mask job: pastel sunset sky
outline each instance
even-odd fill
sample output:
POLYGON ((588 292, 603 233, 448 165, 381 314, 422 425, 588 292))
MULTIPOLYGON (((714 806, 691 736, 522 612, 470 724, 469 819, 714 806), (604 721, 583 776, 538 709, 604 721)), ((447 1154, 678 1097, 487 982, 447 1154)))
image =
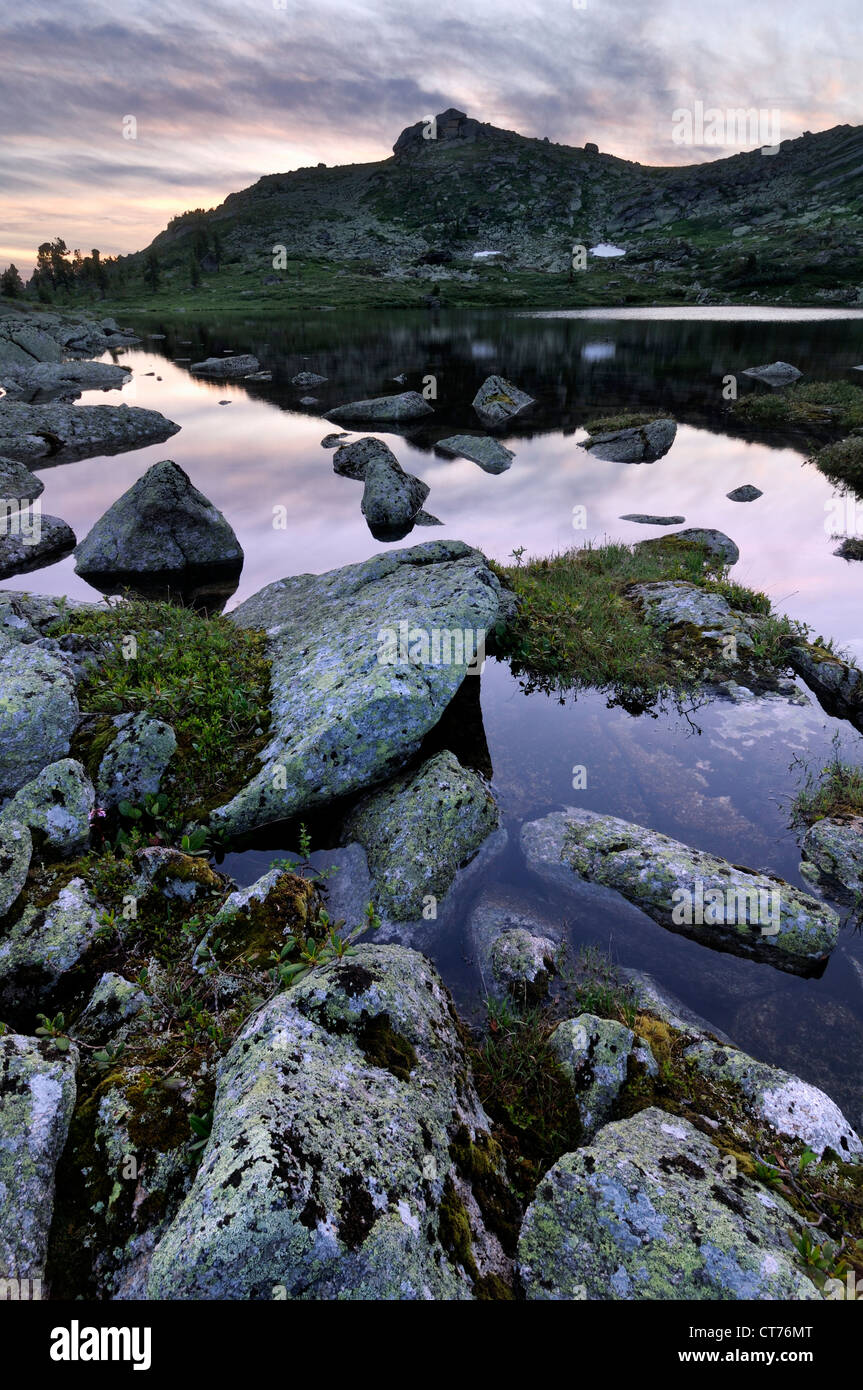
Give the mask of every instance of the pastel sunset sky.
POLYGON ((81 0, 9 0, 0 19, 0 267, 12 259, 29 274, 38 242, 60 235, 72 247, 99 247, 105 255, 140 249, 179 211, 212 205, 263 175, 319 162, 348 163, 385 159, 402 127, 452 105, 500 126, 570 144, 596 141, 602 150, 653 164, 687 163, 735 151, 684 147, 672 143, 673 111, 701 100, 706 107, 778 109, 782 138, 861 121, 860 76, 863 36, 858 0, 583 0, 242 0, 81 0))

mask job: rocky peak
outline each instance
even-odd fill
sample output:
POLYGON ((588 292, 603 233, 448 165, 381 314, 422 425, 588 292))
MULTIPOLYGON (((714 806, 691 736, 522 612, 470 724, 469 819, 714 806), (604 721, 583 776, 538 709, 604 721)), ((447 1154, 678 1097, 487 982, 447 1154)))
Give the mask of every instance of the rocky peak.
POLYGON ((394 154, 398 157, 415 155, 425 147, 443 142, 461 141, 468 143, 475 143, 480 127, 480 122, 470 118, 464 112, 454 108, 450 108, 432 118, 421 120, 403 130, 393 147, 394 154))

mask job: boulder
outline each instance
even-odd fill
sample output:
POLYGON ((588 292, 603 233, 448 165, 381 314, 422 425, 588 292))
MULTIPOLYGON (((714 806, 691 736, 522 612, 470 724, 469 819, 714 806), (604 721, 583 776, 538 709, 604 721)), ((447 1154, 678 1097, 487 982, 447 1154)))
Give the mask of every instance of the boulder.
POLYGON ((28 827, 37 843, 44 841, 62 855, 81 854, 89 844, 91 819, 95 803, 94 789, 82 765, 72 758, 66 758, 44 768, 36 777, 21 788, 3 808, 0 818, 0 825, 10 819, 28 827))
POLYGON ((534 399, 505 379, 498 375, 492 375, 483 382, 472 402, 473 408, 483 424, 489 427, 505 424, 523 413, 535 403, 534 399))
POLYGON ((58 517, 41 514, 38 502, 35 508, 29 508, 25 502, 24 511, 0 519, 0 526, 5 523, 6 529, 0 535, 0 579, 31 571, 54 563, 70 553, 75 548, 76 538, 70 526, 58 517))
POLYGON ((581 446, 590 451, 592 455, 606 461, 630 463, 654 462, 669 451, 676 436, 676 422, 671 419, 657 419, 644 425, 596 433, 588 436, 581 446))
POLYGON ((146 1294, 155 1299, 467 1300, 508 1278, 508 1260, 481 1213, 496 1207, 496 1225, 515 1218, 500 1159, 470 1077, 450 998, 430 962, 402 947, 360 946, 352 955, 269 1000, 242 1028, 220 1070, 211 1134, 191 1191, 152 1255, 146 1294), (483 1174, 475 1190, 471 1173, 483 1174))
POLYGON ((501 585, 481 554, 459 541, 445 541, 379 554, 365 562, 317 575, 295 575, 267 586, 228 615, 233 622, 267 630, 271 672, 271 737, 261 756, 262 767, 230 803, 211 812, 211 823, 235 834, 292 817, 307 808, 362 791, 392 775, 414 755, 459 688, 475 656, 474 638, 495 625, 501 605, 501 585), (401 635, 423 639, 412 655, 398 646, 401 635), (440 634, 463 638, 444 651, 440 634), (438 635, 442 658, 435 664, 433 642, 438 635))
POLYGON ((324 384, 328 379, 327 377, 310 371, 302 371, 291 377, 291 384, 298 387, 308 388, 324 384))
MULTIPOLYGON (((359 481, 365 481, 368 464, 374 459, 383 459, 398 468, 398 461, 384 441, 371 436, 365 436, 348 445, 336 445, 336 451, 333 457, 333 469, 335 473, 359 481)), ((339 436, 330 436, 334 440, 338 441, 339 436)))
POLYGON ((436 450, 450 457, 464 457, 476 463, 487 473, 498 474, 509 468, 515 455, 497 440, 485 435, 457 435, 438 441, 435 445, 436 450))
MULTIPOLYGON (((75 1104, 78 1051, 73 1045, 62 1055, 48 1042, 11 1033, 0 1036, 0 1279, 43 1279, 54 1203, 56 1168, 64 1149, 75 1104)), ((31 1297, 39 1298, 42 1294, 31 1292, 31 1297)))
POLYGON ((56 463, 102 455, 111 455, 163 441, 178 432, 181 427, 155 411, 124 405, 70 405, 56 402, 38 405, 0 400, 0 454, 26 461, 51 458, 56 463))
POLYGON ((543 880, 578 893, 580 885, 595 884, 618 893, 661 926, 716 949, 770 963, 783 970, 803 976, 821 974, 839 935, 839 918, 831 908, 777 876, 742 867, 620 818, 570 807, 523 826, 521 841, 528 867, 543 880))
POLYGON ((739 550, 735 542, 723 532, 712 528, 689 528, 682 531, 671 533, 661 538, 657 542, 649 541, 639 542, 640 546, 653 544, 666 545, 681 543, 687 543, 705 548, 710 556, 727 566, 733 566, 739 560, 739 550))
POLYGON ((520 1272, 527 1299, 560 1301, 815 1300, 822 1296, 801 1267, 791 1238, 803 1225, 791 1206, 777 1193, 768 1191, 741 1173, 729 1178, 725 1155, 688 1121, 650 1107, 632 1118, 606 1125, 589 1146, 561 1158, 541 1181, 526 1214, 519 1243, 520 1272))
POLYGON ((430 895, 436 900, 445 897, 459 868, 471 859, 499 823, 498 809, 487 785, 476 773, 462 767, 453 754, 445 750, 422 764, 421 768, 398 777, 364 800, 349 815, 344 826, 345 837, 364 846, 374 883, 373 898, 380 913, 391 921, 411 921, 421 917, 430 895))
POLYGON ((0 380, 7 369, 22 365, 26 368, 42 362, 51 363, 61 362, 62 354, 61 346, 49 333, 23 319, 10 316, 0 319, 0 380))
POLYGON ((816 644, 802 642, 788 648, 788 663, 816 695, 822 705, 829 713, 848 718, 859 729, 863 729, 863 673, 855 664, 816 644))
POLYGON ((92 1044, 118 1040, 125 1025, 135 1018, 148 1003, 148 996, 134 984, 115 972, 104 972, 95 986, 85 1007, 74 1026, 75 1037, 83 1039, 92 1044))
POLYGON ((32 855, 32 838, 26 824, 16 818, 6 809, 0 819, 0 917, 4 916, 15 902, 26 882, 32 855))
POLYGON ((559 1024, 550 1036, 549 1043, 577 1098, 584 1139, 590 1139, 611 1116, 620 1094, 627 1080, 631 1063, 636 1062, 650 1076, 658 1075, 658 1066, 649 1047, 638 1039, 631 1029, 618 1021, 584 1013, 559 1024))
POLYGON ((244 555, 235 534, 221 512, 192 484, 187 474, 170 459, 152 465, 103 515, 76 549, 76 574, 109 582, 142 576, 160 579, 209 568, 239 573, 244 555))
POLYGON ((5 632, 0 635, 0 796, 9 796, 30 781, 47 766, 66 757, 79 716, 73 677, 62 653, 8 637, 5 632))
POLYGON ((0 498, 7 500, 15 500, 21 503, 31 501, 40 496, 44 490, 44 483, 21 462, 10 458, 0 457, 0 498))
POLYGON ((432 408, 419 392, 409 391, 394 395, 353 402, 327 411, 328 418, 336 422, 367 421, 372 420, 396 422, 404 422, 422 418, 434 412, 432 408))
POLYGON ((762 491, 753 485, 748 484, 737 487, 726 495, 728 499, 738 502, 749 502, 755 500, 763 495, 762 491))
POLYGON ((430 488, 421 480, 403 471, 397 462, 378 456, 369 460, 365 470, 365 481, 361 509, 371 529, 401 528, 410 524, 419 512, 430 488))
POLYGON ((803 373, 791 364, 780 361, 743 370, 742 374, 762 381, 771 386, 780 386, 789 384, 801 377, 803 373))
POLYGON ((260 371, 260 363, 256 357, 250 354, 237 354, 232 356, 208 358, 200 362, 192 364, 190 369, 192 373, 223 380, 241 379, 246 376, 260 371))
POLYGON ((347 432, 334 432, 326 435, 321 441, 321 446, 328 449, 336 448, 340 447, 342 440, 348 437, 347 432))
POLYGON ((761 1125, 766 1124, 780 1135, 797 1140, 820 1155, 829 1148, 843 1161, 863 1154, 863 1143, 834 1101, 821 1090, 794 1075, 755 1059, 736 1049, 705 1039, 686 1048, 685 1056, 702 1074, 738 1092, 749 1115, 761 1125))
POLYGON ((103 910, 96 902, 83 879, 77 876, 61 889, 56 899, 45 907, 28 904, 19 918, 0 938, 0 1017, 6 1011, 16 1014, 50 1006, 61 983, 68 988, 64 977, 83 964, 97 941, 103 910))
POLYGON ((122 388, 130 378, 132 369, 112 363, 77 361, 76 362, 19 364, 9 367, 0 367, 0 382, 6 389, 10 400, 45 400, 55 395, 68 399, 76 397, 84 390, 105 390, 122 388))
POLYGON ((547 997, 551 979, 556 972, 556 951, 554 942, 548 937, 534 935, 522 928, 502 932, 493 942, 490 954, 490 967, 494 992, 507 995, 522 1003, 539 1003, 547 997))
POLYGON ((697 634, 699 642, 715 645, 720 650, 751 651, 753 647, 753 624, 747 615, 733 609, 724 595, 707 590, 686 581, 652 581, 632 586, 628 596, 642 609, 647 622, 673 635, 677 630, 690 636, 697 634))
POLYGON ((144 805, 147 795, 158 793, 165 772, 177 748, 176 735, 170 725, 146 713, 127 713, 111 718, 115 733, 100 763, 96 781, 99 806, 106 811, 113 810, 122 800, 137 806, 144 805))

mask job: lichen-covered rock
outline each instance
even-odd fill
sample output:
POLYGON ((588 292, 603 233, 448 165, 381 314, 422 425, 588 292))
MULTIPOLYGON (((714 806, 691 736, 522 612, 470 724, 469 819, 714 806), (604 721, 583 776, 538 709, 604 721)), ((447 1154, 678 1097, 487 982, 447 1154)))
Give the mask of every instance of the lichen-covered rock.
POLYGON ((836 895, 840 900, 857 904, 863 899, 863 816, 849 816, 842 819, 828 817, 822 818, 809 827, 803 840, 800 872, 812 884, 836 895))
POLYGON ((73 1045, 62 1055, 46 1041, 14 1034, 0 1035, 0 1278, 43 1279, 54 1202, 55 1172, 65 1144, 76 1097, 77 1050, 73 1045))
POLYGON ((660 925, 710 947, 768 962, 793 974, 820 974, 839 935, 839 918, 831 908, 777 876, 744 868, 628 821, 572 807, 523 826, 521 843, 529 868, 546 880, 576 892, 579 884, 592 883, 617 892, 660 925))
POLYGON ((863 1154, 863 1142, 833 1100, 818 1088, 787 1072, 757 1060, 740 1051, 705 1039, 686 1049, 685 1056, 706 1076, 735 1088, 741 1093, 752 1116, 782 1134, 799 1140, 820 1155, 829 1147, 841 1159, 863 1154))
POLYGON ((370 459, 365 467, 365 480, 361 508, 370 528, 395 528, 404 527, 414 520, 429 492, 428 485, 413 475, 406 473, 396 461, 377 456, 370 459))
POLYGON ((0 635, 0 796, 8 796, 30 781, 49 764, 66 757, 79 716, 74 682, 67 663, 60 653, 9 637, 5 628, 0 635))
POLYGON ((850 719, 857 728, 863 730, 863 673, 858 666, 815 644, 800 643, 789 648, 787 655, 789 664, 803 679, 829 713, 850 719))
POLYGON ((0 819, 0 917, 4 916, 18 897, 26 881, 32 855, 32 839, 27 825, 9 814, 4 814, 0 819))
POLYGON ((262 768, 231 802, 211 813, 211 822, 237 833, 289 818, 302 810, 370 787, 398 770, 417 750, 462 683, 475 653, 453 647, 434 662, 433 633, 476 633, 494 628, 500 608, 502 588, 482 555, 461 542, 448 540, 380 554, 365 562, 319 575, 298 575, 269 585, 228 615, 242 626, 267 629, 271 662, 271 739, 261 755, 262 768), (429 661, 403 659, 397 640, 401 631, 429 638, 429 661))
POLYGON ((464 457, 474 462, 489 474, 498 474, 509 469, 515 454, 492 437, 481 435, 455 435, 436 442, 435 449, 450 457, 464 457))
POLYGON ((728 499, 738 502, 749 502, 755 500, 763 495, 763 491, 750 484, 746 484, 738 487, 726 494, 728 499))
POLYGON ((520 1001, 534 1003, 546 998, 551 978, 555 973, 557 947, 549 937, 537 936, 519 928, 502 932, 493 942, 490 954, 491 978, 495 993, 508 994, 520 1001))
POLYGON ((750 653, 753 647, 752 623, 746 615, 732 608, 727 599, 721 594, 709 591, 687 581, 654 581, 635 585, 630 590, 631 599, 641 607, 648 623, 668 631, 673 636, 678 633, 716 647, 719 660, 726 651, 735 660, 738 653, 750 653))
POLYGON ((101 517, 76 549, 76 572, 86 577, 181 574, 190 568, 208 566, 240 569, 243 561, 243 551, 229 523, 218 509, 192 484, 187 474, 170 459, 152 465, 101 517))
POLYGON ((40 1007, 50 1002, 60 982, 85 961, 96 941, 103 913, 83 879, 77 876, 61 889, 56 899, 44 908, 28 904, 17 921, 0 938, 0 1017, 4 1010, 19 1012, 23 1009, 40 1007))
POLYGON ((498 375, 492 375, 482 383, 472 402, 473 409, 484 424, 489 427, 505 424, 521 414, 535 403, 534 399, 507 380, 498 375))
POLYGON ((785 1200, 742 1174, 729 1178, 723 1154, 689 1122, 652 1107, 630 1119, 605 1125, 590 1145, 560 1159, 542 1180, 525 1216, 519 1247, 520 1272, 529 1300, 816 1300, 821 1296, 797 1262, 790 1232, 798 1231, 802 1222, 785 1200))
POLYGON ((260 370, 260 362, 253 354, 234 354, 222 357, 211 357, 197 363, 192 364, 190 369, 193 374, 201 375, 223 380, 237 380, 260 370))
POLYGON ((548 1040, 578 1099, 579 1111, 584 1137, 590 1139, 612 1114, 616 1102, 627 1079, 631 1060, 638 1064, 650 1076, 658 1075, 658 1067, 649 1047, 638 1040, 632 1030, 619 1022, 583 1012, 574 1019, 566 1020, 556 1027, 548 1040))
POLYGON ((124 405, 72 405, 56 402, 34 405, 2 400, 0 404, 0 454, 27 461, 52 456, 59 462, 118 453, 163 441, 179 431, 181 427, 155 411, 124 405))
POLYGON ((0 499, 16 499, 22 502, 29 502, 40 496, 44 490, 44 483, 20 461, 10 458, 0 457, 0 499))
POLYGON ((452 753, 443 750, 415 771, 403 774, 366 799, 348 816, 344 828, 347 836, 364 846, 374 881, 374 900, 382 915, 397 922, 420 918, 430 895, 437 900, 445 896, 459 867, 470 860, 499 823, 498 809, 486 782, 474 772, 463 768, 452 753))
POLYGON ((123 1025, 135 1018, 148 1003, 147 993, 114 971, 103 973, 93 990, 85 1007, 74 1026, 74 1036, 93 1042, 103 1042, 109 1038, 116 1040, 123 1025))
POLYGON ((0 580, 16 574, 26 573, 55 562, 71 552, 75 545, 76 537, 71 527, 60 518, 45 514, 31 515, 25 506, 24 513, 17 513, 17 523, 13 520, 12 525, 17 525, 17 529, 8 528, 0 536, 0 580))
POLYGON ((399 394, 349 403, 328 411, 327 417, 336 422, 366 421, 370 420, 402 422, 418 419, 433 413, 432 408, 420 394, 414 391, 407 391, 399 394))
POLYGON ((143 805, 148 794, 158 793, 164 774, 177 748, 176 735, 170 725, 146 713, 128 714, 113 717, 112 722, 116 732, 99 765, 96 784, 100 808, 108 811, 124 800, 135 806, 143 805))
POLYGON ((323 384, 329 379, 325 376, 309 371, 301 371, 291 378, 291 384, 300 387, 311 387, 323 384))
POLYGON ((10 818, 27 825, 38 841, 42 839, 63 855, 78 854, 88 846, 90 834, 90 823, 95 803, 94 789, 82 765, 74 759, 67 758, 47 766, 31 781, 21 788, 3 809, 0 824, 10 818))
POLYGON ((659 418, 641 426, 635 426, 592 434, 583 443, 583 447, 589 450, 591 455, 605 461, 632 463, 654 462, 669 451, 675 439, 677 426, 673 419, 659 418))
POLYGON ((153 1255, 146 1289, 150 1298, 419 1300, 472 1298, 487 1279, 507 1275, 508 1261, 482 1215, 498 1188, 497 1219, 510 1201, 487 1120, 473 1088, 449 997, 433 967, 421 957, 400 947, 361 946, 355 954, 270 1000, 243 1027, 221 1069, 210 1138, 191 1192, 153 1255), (475 1197, 470 1174, 483 1172, 475 1197))

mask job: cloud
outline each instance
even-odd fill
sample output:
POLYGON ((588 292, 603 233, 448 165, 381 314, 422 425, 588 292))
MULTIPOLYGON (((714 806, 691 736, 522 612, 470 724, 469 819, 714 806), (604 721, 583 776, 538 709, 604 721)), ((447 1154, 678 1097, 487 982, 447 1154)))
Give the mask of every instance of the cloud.
POLYGON ((831 0, 829 28, 809 0, 723 0, 660 0, 654 5, 632 0, 540 0, 370 0, 192 0, 150 0, 147 6, 117 6, 116 0, 85 0, 73 10, 66 0, 20 0, 0 23, 0 186, 4 191, 4 242, 19 247, 60 234, 71 244, 100 245, 106 254, 145 245, 173 212, 218 201, 264 174, 316 162, 355 162, 385 158, 402 127, 452 104, 506 128, 577 145, 593 139, 605 150, 652 163, 680 163, 718 153, 682 149, 671 142, 672 111, 689 100, 725 107, 774 106, 781 110, 783 137, 860 119, 858 0, 831 0), (137 140, 123 139, 126 116, 137 121, 137 140))

